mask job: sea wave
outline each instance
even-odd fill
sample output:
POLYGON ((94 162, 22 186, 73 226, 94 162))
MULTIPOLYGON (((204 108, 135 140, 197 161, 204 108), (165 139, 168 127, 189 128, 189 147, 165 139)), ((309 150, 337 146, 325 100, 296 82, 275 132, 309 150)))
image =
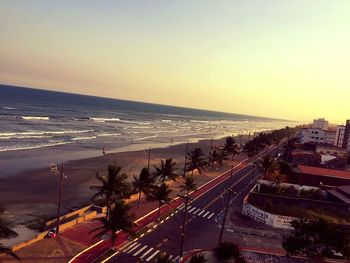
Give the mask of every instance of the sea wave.
POLYGON ((134 124, 145 125, 149 125, 152 123, 150 122, 144 122, 134 121, 124 120, 119 120, 118 122, 125 123, 134 124))
POLYGON ((138 138, 132 140, 134 141, 138 141, 145 140, 158 137, 158 134, 156 134, 154 135, 149 136, 138 138))
POLYGON ((88 118, 91 120, 98 122, 117 122, 121 120, 118 118, 88 118))
POLYGON ((8 106, 4 106, 1 108, 8 110, 14 110, 18 108, 8 106))
POLYGON ((50 118, 46 116, 21 116, 22 119, 27 120, 49 120, 50 118))
POLYGON ((32 145, 22 145, 6 146, 0 147, 0 152, 12 151, 23 150, 35 149, 49 147, 61 145, 68 144, 72 142, 68 142, 58 141, 57 142, 45 143, 46 144, 32 145))
POLYGON ((120 133, 101 133, 103 134, 98 134, 97 137, 109 137, 112 136, 110 137, 114 136, 118 136, 122 134, 120 133))
POLYGON ((73 141, 82 140, 89 140, 98 138, 95 136, 87 136, 85 137, 80 137, 72 138, 73 141))
POLYGON ((27 135, 13 136, 9 135, 11 136, 0 136, 0 140, 11 139, 35 139, 48 138, 52 138, 52 136, 42 135, 27 135))
POLYGON ((86 133, 95 131, 91 129, 90 129, 88 130, 72 130, 54 131, 36 131, 18 132, 6 132, 0 133, 0 139, 4 137, 7 137, 12 136, 10 137, 19 136, 36 136, 47 135, 45 136, 52 135, 67 134, 86 133))

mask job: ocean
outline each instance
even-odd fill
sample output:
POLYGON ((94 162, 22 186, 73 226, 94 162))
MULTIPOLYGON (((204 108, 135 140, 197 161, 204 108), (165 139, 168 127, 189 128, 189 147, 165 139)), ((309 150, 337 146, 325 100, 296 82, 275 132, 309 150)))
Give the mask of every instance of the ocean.
MULTIPOLYGON (((163 144, 171 144, 197 141, 203 139, 218 138, 229 135, 245 134, 284 127, 293 123, 287 121, 258 117, 162 105, 116 99, 105 98, 4 85, 0 85, 0 157, 8 161, 9 171, 11 164, 11 158, 25 155, 25 152, 35 149, 48 149, 52 152, 64 149, 66 158, 76 159, 70 152, 92 152, 91 157, 97 153, 101 153, 104 147, 108 153, 127 146, 140 144, 149 146, 163 144)), ((36 154, 41 154, 37 150, 36 154)))

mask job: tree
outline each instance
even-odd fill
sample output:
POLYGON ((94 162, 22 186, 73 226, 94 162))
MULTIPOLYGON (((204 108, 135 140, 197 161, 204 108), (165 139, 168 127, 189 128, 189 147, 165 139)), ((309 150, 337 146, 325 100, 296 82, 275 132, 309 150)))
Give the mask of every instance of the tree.
POLYGON ((128 198, 131 193, 131 187, 126 181, 128 177, 125 173, 120 173, 122 168, 114 164, 110 164, 108 167, 108 177, 102 176, 98 173, 96 174, 96 178, 103 184, 99 186, 95 185, 89 188, 98 192, 92 196, 92 200, 96 200, 99 196, 103 198, 107 206, 107 211, 106 215, 108 218, 111 208, 111 204, 117 199, 121 199, 128 198))
POLYGON ((108 234, 112 235, 111 236, 112 244, 112 248, 114 251, 114 245, 117 238, 117 232, 121 230, 132 234, 132 229, 133 223, 132 219, 133 217, 130 213, 130 207, 122 200, 116 200, 114 207, 111 211, 109 217, 103 217, 95 219, 101 223, 101 225, 89 232, 91 233, 98 232, 95 236, 100 238, 108 234))
POLYGON ((266 179, 268 179, 269 175, 272 173, 278 172, 278 164, 274 158, 271 156, 267 155, 260 159, 256 162, 258 167, 263 171, 265 180, 266 179))
POLYGON ((350 240, 347 234, 343 231, 322 219, 315 221, 308 221, 304 219, 299 219, 291 222, 291 225, 294 229, 291 235, 284 240, 282 245, 289 255, 305 255, 310 258, 321 258, 331 256, 336 252, 340 252, 343 256, 348 257, 350 256, 350 248, 349 244, 350 240))
POLYGON ((239 256, 239 250, 237 245, 233 243, 225 242, 221 242, 218 247, 217 246, 214 250, 214 253, 216 257, 220 262, 222 261, 226 261, 239 256))
POLYGON ((191 175, 193 175, 194 170, 198 170, 200 174, 201 173, 207 163, 205 156, 203 153, 201 148, 195 148, 195 149, 188 153, 187 155, 187 159, 188 161, 186 165, 188 171, 191 171, 191 175))
POLYGON ((226 153, 222 148, 218 147, 213 147, 212 151, 211 152, 211 162, 214 167, 215 162, 216 163, 219 163, 217 164, 222 165, 224 160, 226 159, 226 153))
POLYGON ((225 140, 224 148, 223 148, 224 150, 227 154, 232 156, 232 162, 234 159, 235 155, 239 153, 239 146, 236 142, 234 138, 231 136, 227 136, 225 140))
MULTIPOLYGON (((3 218, 3 216, 5 209, 1 207, 0 208, 0 240, 2 239, 6 239, 10 238, 15 237, 18 235, 16 232, 11 229, 12 228, 12 224, 3 218)), ((9 248, 5 246, 0 243, 0 254, 7 254, 19 260, 20 258, 9 248)))
POLYGON ((170 179, 174 181, 175 181, 178 176, 177 172, 176 174, 177 169, 176 166, 176 162, 173 161, 172 158, 167 158, 164 163, 163 159, 161 159, 161 163, 160 167, 154 166, 155 170, 155 171, 153 174, 164 182, 166 179, 170 179))
POLYGON ((141 196, 142 192, 146 195, 147 195, 154 184, 155 182, 155 178, 150 174, 148 169, 147 168, 143 168, 138 178, 134 176, 133 175, 134 179, 133 186, 134 190, 138 192, 139 194, 138 201, 138 205, 137 205, 139 208, 140 204, 141 196))
POLYGON ((197 254, 193 256, 189 262, 190 263, 205 263, 207 260, 204 255, 200 254, 197 254))
POLYGON ((180 185, 180 187, 182 191, 186 191, 187 196, 191 190, 192 191, 193 191, 197 189, 197 186, 193 177, 191 176, 187 176, 189 177, 186 177, 182 185, 180 185))
POLYGON ((164 183, 160 184, 162 185, 155 185, 150 191, 147 196, 149 200, 154 200, 158 201, 158 222, 160 218, 160 211, 162 204, 162 203, 166 203, 172 200, 171 199, 169 196, 172 191, 173 190, 169 189, 168 185, 164 183))

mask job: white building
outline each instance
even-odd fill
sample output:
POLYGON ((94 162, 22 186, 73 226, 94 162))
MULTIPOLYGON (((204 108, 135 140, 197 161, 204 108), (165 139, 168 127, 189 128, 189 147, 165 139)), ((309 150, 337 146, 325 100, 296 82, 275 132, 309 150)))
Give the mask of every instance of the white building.
POLYGON ((345 127, 344 125, 339 125, 337 128, 334 145, 341 148, 346 149, 349 151, 350 151, 350 120, 348 120, 347 119, 345 127))
POLYGON ((317 129, 316 128, 324 130, 328 130, 329 124, 329 122, 323 118, 318 118, 320 119, 315 119, 313 122, 312 128, 313 128, 317 129))
POLYGON ((301 143, 324 143, 331 144, 333 145, 335 141, 336 133, 333 131, 324 130, 319 128, 305 128, 301 130, 301 138, 300 136, 301 143))

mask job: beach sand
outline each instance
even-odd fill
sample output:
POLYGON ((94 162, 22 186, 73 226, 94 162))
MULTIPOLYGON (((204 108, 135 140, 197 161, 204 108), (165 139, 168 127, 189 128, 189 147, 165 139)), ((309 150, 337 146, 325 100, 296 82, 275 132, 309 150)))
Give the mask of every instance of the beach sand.
MULTIPOLYGON (((55 215, 57 209, 58 187, 59 178, 50 174, 49 169, 46 167, 23 171, 13 175, 0 178, 0 205, 4 206, 9 214, 13 214, 12 219, 18 223, 44 216, 51 217, 55 215)), ((62 213, 69 211, 72 207, 80 207, 90 202, 91 197, 94 193, 89 187, 100 183, 95 179, 96 171, 106 176, 107 172, 107 167, 111 162, 123 167, 122 172, 128 173, 130 183, 133 179, 132 175, 138 176, 143 167, 147 167, 148 153, 146 150, 133 150, 141 147, 148 148, 147 145, 132 145, 123 149, 118 150, 126 152, 108 153, 103 155, 96 157, 64 162, 64 170, 67 177, 63 181, 62 208, 62 213)), ((175 160, 179 169, 183 169, 186 144, 180 144, 161 148, 152 148, 150 166, 152 171, 154 165, 159 165, 161 159, 170 157, 175 160)), ((216 176, 222 171, 229 169, 231 162, 226 162, 223 167, 211 167, 196 179, 198 186, 216 176)), ((208 153, 211 144, 210 140, 204 140, 196 143, 189 143, 189 150, 197 147, 201 147, 205 153, 208 153)), ((213 145, 223 145, 224 139, 213 140, 213 145)), ((171 183, 171 187, 176 189, 181 182, 179 179, 179 182, 171 183)), ((13 166, 19 165, 13 159, 13 166)), ((248 138, 243 138, 243 142, 248 138)))

